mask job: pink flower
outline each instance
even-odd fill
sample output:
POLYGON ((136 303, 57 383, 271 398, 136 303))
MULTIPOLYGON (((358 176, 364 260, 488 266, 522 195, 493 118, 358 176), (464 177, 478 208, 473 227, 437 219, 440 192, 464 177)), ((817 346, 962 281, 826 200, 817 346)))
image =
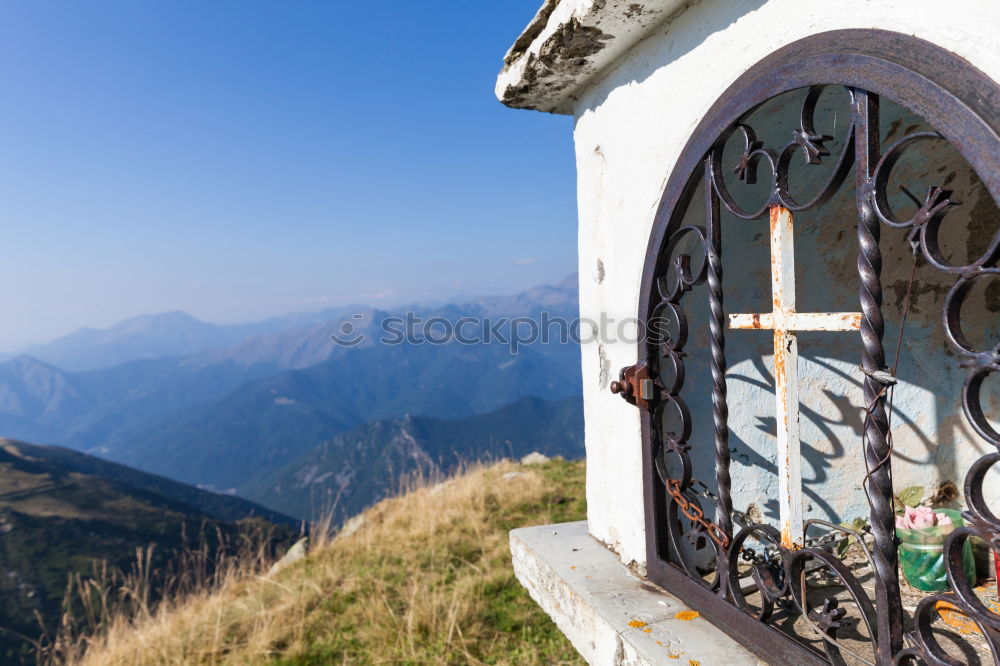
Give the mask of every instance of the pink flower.
POLYGON ((904 514, 896 517, 896 527, 902 529, 923 529, 935 526, 943 526, 952 525, 952 520, 947 514, 939 513, 928 507, 919 506, 914 508, 906 506, 904 510, 904 514))

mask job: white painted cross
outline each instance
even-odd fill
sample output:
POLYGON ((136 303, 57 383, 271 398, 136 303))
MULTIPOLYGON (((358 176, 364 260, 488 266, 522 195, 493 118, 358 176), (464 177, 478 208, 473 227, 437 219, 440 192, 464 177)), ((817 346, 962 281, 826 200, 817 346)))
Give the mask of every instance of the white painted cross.
POLYGON ((795 285, 793 219, 791 211, 779 206, 771 206, 770 211, 770 241, 773 312, 763 314, 730 314, 730 327, 734 329, 773 329, 777 433, 777 453, 779 481, 779 502, 782 542, 786 547, 801 547, 803 543, 803 525, 797 369, 797 339, 794 331, 806 330, 829 331, 843 331, 860 330, 861 313, 798 313, 795 309, 795 285))

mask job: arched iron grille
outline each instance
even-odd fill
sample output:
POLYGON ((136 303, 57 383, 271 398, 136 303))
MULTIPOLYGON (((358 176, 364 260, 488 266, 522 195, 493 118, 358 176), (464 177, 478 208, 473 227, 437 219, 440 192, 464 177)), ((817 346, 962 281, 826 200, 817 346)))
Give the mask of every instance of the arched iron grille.
POLYGON ((936 601, 951 601, 976 623, 992 653, 982 658, 1000 664, 1000 616, 982 603, 962 576, 962 547, 975 534, 1000 552, 1000 521, 985 503, 983 485, 988 470, 1000 461, 1000 436, 985 414, 980 393, 986 376, 1000 370, 1000 347, 977 349, 961 327, 962 303, 977 280, 1000 274, 1000 232, 988 242, 984 254, 964 266, 949 265, 937 244, 937 229, 953 205, 944 189, 932 188, 910 219, 898 219, 887 204, 886 186, 893 165, 910 146, 930 138, 945 138, 977 174, 994 201, 1000 203, 1000 88, 991 80, 955 56, 918 39, 879 31, 839 31, 811 37, 781 49, 738 80, 705 117, 681 156, 663 196, 647 252, 639 311, 640 321, 671 320, 675 329, 666 341, 640 343, 638 365, 622 371, 621 391, 642 408, 645 506, 649 579, 668 588, 771 664, 892 663, 962 664, 939 644, 931 627, 936 601), (781 209, 794 212, 821 206, 853 174, 856 198, 861 364, 869 374, 885 370, 881 228, 904 228, 928 265, 955 278, 945 300, 942 322, 948 344, 968 373, 960 400, 974 432, 998 450, 977 460, 964 479, 968 526, 955 531, 945 544, 952 592, 926 597, 905 623, 899 588, 889 433, 884 386, 871 374, 864 380, 864 456, 873 545, 874 593, 872 597, 834 555, 820 548, 786 549, 776 528, 759 523, 734 533, 730 474, 721 211, 743 219, 757 219, 781 209), (686 298, 695 284, 708 286, 714 442, 691 442, 691 417, 684 403, 684 348, 687 335, 685 308, 706 306, 686 298), (868 657, 842 649, 836 630, 844 611, 834 602, 813 603, 803 588, 807 568, 818 563, 827 568, 854 601, 873 645, 868 657), (792 141, 776 150, 762 146, 744 119, 755 107, 783 92, 807 87, 798 127, 791 127, 792 141), (844 86, 851 100, 851 124, 840 155, 829 155, 813 126, 814 108, 824 86, 844 86), (736 169, 742 180, 770 179, 770 195, 761 209, 745 210, 732 198, 721 177, 723 145, 736 132, 745 148, 736 169), (919 112, 938 132, 912 133, 881 147, 878 128, 881 96, 919 112), (793 156, 802 154, 810 164, 834 161, 826 183, 809 201, 797 201, 790 192, 787 173, 793 156), (690 449, 711 446, 714 450, 715 511, 700 506, 694 492, 690 449), (823 651, 804 645, 767 622, 776 604, 795 610, 806 623, 824 634, 823 651), (716 550, 714 578, 707 578, 685 558, 682 542, 700 534, 716 550), (678 242, 696 237, 706 254, 702 267, 694 267, 686 254, 669 260, 678 242), (749 560, 759 596, 755 607, 746 602, 737 571, 741 562, 749 560), (695 192, 704 192, 704 224, 683 226, 683 215, 695 192), (779 558, 766 560, 742 547, 748 538, 770 543, 779 558), (673 410, 678 426, 667 431, 661 426, 663 410, 673 410))

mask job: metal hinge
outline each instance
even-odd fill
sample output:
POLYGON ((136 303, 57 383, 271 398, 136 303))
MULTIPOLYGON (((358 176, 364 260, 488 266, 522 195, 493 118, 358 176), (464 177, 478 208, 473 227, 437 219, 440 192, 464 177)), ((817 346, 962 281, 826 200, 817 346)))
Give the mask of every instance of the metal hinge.
POLYGON ((653 381, 650 377, 649 367, 645 362, 625 367, 620 370, 618 381, 611 382, 610 389, 613 394, 618 394, 628 402, 644 410, 650 409, 650 403, 654 400, 655 390, 653 381))

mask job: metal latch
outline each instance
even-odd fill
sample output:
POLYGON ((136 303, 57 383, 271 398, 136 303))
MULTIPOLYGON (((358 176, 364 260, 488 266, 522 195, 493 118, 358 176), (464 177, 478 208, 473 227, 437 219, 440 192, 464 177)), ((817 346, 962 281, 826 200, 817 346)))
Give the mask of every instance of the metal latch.
POLYGON ((642 409, 650 410, 650 403, 654 400, 655 390, 653 381, 650 377, 649 367, 645 362, 640 364, 624 367, 620 371, 618 380, 611 382, 610 389, 613 394, 618 394, 628 402, 642 409))

